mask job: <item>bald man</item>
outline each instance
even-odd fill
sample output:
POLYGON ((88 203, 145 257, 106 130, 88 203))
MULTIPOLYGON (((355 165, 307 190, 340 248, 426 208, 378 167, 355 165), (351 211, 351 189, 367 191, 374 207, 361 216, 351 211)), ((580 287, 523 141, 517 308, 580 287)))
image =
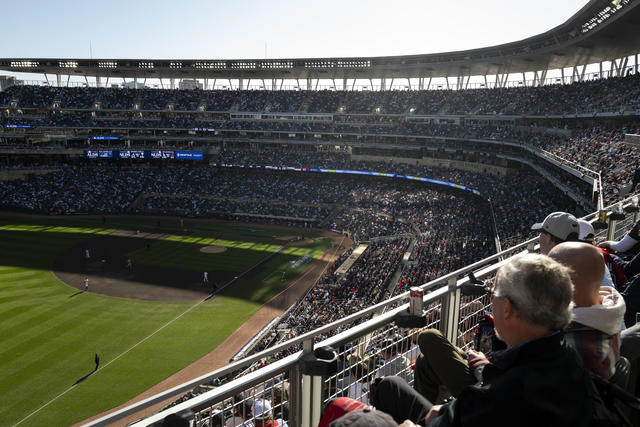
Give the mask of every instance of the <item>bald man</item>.
POLYGON ((550 250, 548 256, 568 267, 572 270, 571 277, 574 287, 573 299, 575 306, 572 311, 573 319, 565 333, 565 340, 569 346, 575 349, 582 361, 585 368, 600 375, 608 380, 615 371, 615 364, 620 356, 620 330, 626 307, 623 298, 614 288, 601 286, 605 270, 604 259, 600 251, 594 246, 579 242, 565 242, 557 245, 550 250))

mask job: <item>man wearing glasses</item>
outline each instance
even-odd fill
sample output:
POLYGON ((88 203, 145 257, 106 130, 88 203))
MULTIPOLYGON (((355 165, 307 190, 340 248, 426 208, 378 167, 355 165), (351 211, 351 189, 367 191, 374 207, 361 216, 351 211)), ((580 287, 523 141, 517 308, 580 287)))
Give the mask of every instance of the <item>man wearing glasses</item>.
POLYGON ((480 382, 463 388, 457 399, 443 405, 434 405, 397 377, 384 378, 371 393, 370 400, 377 409, 389 413, 399 424, 406 420, 428 426, 468 425, 566 425, 577 426, 590 425, 592 399, 589 375, 577 362, 573 351, 562 344, 562 331, 571 321, 570 306, 573 290, 569 268, 546 256, 527 253, 513 258, 497 272, 495 287, 492 291, 492 301, 496 332, 507 345, 507 349, 492 356, 491 363, 484 364, 480 382))

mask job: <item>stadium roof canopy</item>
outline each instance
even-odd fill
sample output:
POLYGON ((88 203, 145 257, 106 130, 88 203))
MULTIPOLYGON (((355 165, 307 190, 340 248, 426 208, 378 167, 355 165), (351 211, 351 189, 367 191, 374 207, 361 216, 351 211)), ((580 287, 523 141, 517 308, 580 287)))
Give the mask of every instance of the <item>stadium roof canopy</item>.
POLYGON ((205 59, 160 60, 156 59, 83 59, 55 58, 0 58, 0 70, 18 72, 99 77, 184 79, 371 79, 451 77, 500 75, 568 68, 625 58, 640 53, 640 0, 592 0, 564 23, 544 33, 520 41, 479 49, 432 54, 374 57, 279 59, 243 59, 239 60, 205 59))

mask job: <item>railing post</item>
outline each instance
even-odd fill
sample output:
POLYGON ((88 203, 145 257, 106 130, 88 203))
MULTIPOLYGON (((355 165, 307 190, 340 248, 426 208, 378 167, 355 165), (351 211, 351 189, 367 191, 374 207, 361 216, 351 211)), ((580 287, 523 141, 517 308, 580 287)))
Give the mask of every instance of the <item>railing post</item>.
MULTIPOLYGON (((300 427, 311 427, 315 425, 311 422, 312 394, 312 379, 310 375, 303 375, 301 377, 300 399, 299 403, 301 404, 301 414, 300 427)), ((303 342, 303 354, 313 353, 313 348, 314 346, 313 339, 308 339, 303 342)))
POLYGON ((607 231, 607 240, 612 240, 615 238, 615 234, 617 222, 625 218, 624 211, 621 204, 616 206, 616 208, 610 213, 609 218, 609 225, 607 231))
POLYGON ((300 365, 298 364, 290 369, 289 374, 289 409, 290 407, 289 416, 289 424, 293 426, 300 425, 302 404, 301 393, 301 380, 300 365))
POLYGON ((440 330, 442 333, 452 344, 457 345, 457 341, 459 317, 460 295, 460 291, 457 287, 457 278, 450 278, 448 282, 448 288, 449 292, 442 298, 442 303, 440 321, 440 330))
POLYGON ((324 379, 336 374, 338 369, 338 353, 331 347, 322 347, 309 351, 313 346, 313 339, 311 338, 303 342, 304 351, 300 358, 300 367, 302 375, 302 398, 301 402, 302 408, 302 418, 300 424, 302 426, 314 427, 318 425, 322 414, 322 406, 324 395, 324 379))
POLYGON ((606 240, 612 240, 614 239, 617 220, 610 218, 608 223, 606 240))

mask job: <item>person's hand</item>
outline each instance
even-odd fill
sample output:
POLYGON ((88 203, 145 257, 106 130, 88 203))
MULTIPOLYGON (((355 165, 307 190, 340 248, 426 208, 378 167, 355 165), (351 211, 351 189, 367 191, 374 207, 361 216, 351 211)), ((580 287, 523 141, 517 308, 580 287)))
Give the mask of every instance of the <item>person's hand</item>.
POLYGON ((478 352, 473 350, 467 350, 467 359, 470 369, 474 370, 480 366, 490 363, 488 359, 482 352, 478 352))
POLYGON ((611 244, 615 242, 612 241, 605 241, 598 243, 597 247, 609 249, 611 244))
POLYGON ((438 417, 439 416, 439 412, 442 405, 433 405, 425 417, 425 425, 429 423, 432 420, 438 417))

